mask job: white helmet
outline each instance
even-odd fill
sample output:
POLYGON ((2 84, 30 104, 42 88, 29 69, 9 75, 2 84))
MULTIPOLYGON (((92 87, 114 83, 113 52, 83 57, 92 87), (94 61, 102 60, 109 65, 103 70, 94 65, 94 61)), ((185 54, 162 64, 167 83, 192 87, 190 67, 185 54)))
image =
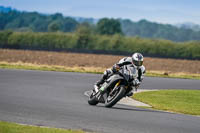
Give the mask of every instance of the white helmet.
POLYGON ((132 56, 132 61, 133 65, 137 66, 138 67, 142 66, 143 62, 143 55, 139 53, 134 53, 132 56))

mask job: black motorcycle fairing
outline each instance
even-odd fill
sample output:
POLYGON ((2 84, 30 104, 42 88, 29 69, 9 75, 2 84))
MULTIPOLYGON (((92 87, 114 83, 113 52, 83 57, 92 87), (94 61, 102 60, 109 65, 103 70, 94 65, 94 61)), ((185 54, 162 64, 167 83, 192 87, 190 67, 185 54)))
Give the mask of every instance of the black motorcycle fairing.
POLYGON ((115 74, 113 75, 107 79, 103 85, 102 85, 104 88, 104 92, 108 90, 109 88, 113 88, 115 85, 119 80, 124 81, 125 81, 123 77, 117 74, 115 74))
POLYGON ((127 96, 128 93, 133 90, 133 80, 135 80, 138 76, 138 71, 135 67, 130 65, 126 65, 126 66, 121 67, 121 69, 112 75, 110 75, 110 77, 104 81, 104 83, 100 86, 99 91, 93 91, 94 95, 91 95, 91 96, 88 101, 89 104, 91 105, 95 105, 99 103, 105 103, 105 107, 111 107, 117 103, 120 99, 126 96, 127 96))

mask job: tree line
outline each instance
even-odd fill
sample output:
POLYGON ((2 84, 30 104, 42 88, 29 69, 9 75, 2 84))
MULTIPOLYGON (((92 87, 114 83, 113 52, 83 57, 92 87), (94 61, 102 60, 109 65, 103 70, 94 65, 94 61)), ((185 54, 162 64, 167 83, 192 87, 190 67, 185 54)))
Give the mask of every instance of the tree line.
POLYGON ((146 20, 141 20, 138 22, 133 22, 129 20, 120 20, 121 22, 123 32, 128 36, 138 36, 148 38, 161 39, 170 40, 178 42, 188 41, 193 40, 200 40, 200 31, 195 31, 191 29, 181 28, 179 28, 169 24, 160 24, 152 22, 150 22, 146 20))
POLYGON ((164 57, 181 58, 196 59, 200 59, 200 41, 193 41, 181 43, 174 42, 167 40, 162 40, 148 39, 137 37, 130 37, 124 36, 120 34, 108 35, 93 34, 88 28, 87 25, 82 25, 79 29, 72 33, 54 32, 24 32, 2 31, 0 33, 0 48, 5 48, 26 49, 33 50, 37 49, 42 50, 60 50, 79 49, 92 51, 93 50, 99 51, 98 50, 118 52, 128 52, 126 53, 140 52, 145 55, 154 56, 164 57))
POLYGON ((36 12, 23 12, 15 11, 15 10, 7 13, 3 12, 0 13, 0 30, 13 29, 11 30, 20 31, 29 31, 40 32, 57 31, 70 32, 74 31, 78 23, 77 21, 70 17, 63 17, 62 14, 58 13, 51 15, 43 15, 36 12))
POLYGON ((75 32, 77 28, 85 22, 86 22, 90 25, 90 29, 92 33, 99 34, 110 34, 117 33, 122 34, 126 36, 137 36, 146 38, 161 39, 170 40, 174 41, 179 42, 194 40, 200 40, 200 31, 195 31, 191 29, 178 28, 172 25, 166 24, 161 24, 150 22, 146 20, 141 20, 137 22, 134 22, 130 20, 126 19, 113 19, 104 18, 99 20, 97 24, 92 22, 92 20, 87 19, 75 20, 75 18, 69 17, 64 17, 62 14, 58 13, 50 15, 42 14, 35 12, 21 12, 16 10, 12 10, 7 12, 0 12, 0 30, 4 30, 11 29, 15 31, 22 31, 45 32, 55 32, 59 31, 64 32, 75 32), (109 27, 112 25, 114 27, 109 27))

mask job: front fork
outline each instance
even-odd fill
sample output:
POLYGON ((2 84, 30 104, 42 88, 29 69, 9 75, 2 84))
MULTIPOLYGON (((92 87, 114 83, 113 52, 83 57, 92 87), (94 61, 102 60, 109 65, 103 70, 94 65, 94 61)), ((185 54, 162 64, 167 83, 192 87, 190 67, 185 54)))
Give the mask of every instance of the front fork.
MULTIPOLYGON (((106 94, 105 91, 106 93, 107 88, 109 85, 110 84, 105 82, 101 87, 98 92, 97 91, 96 97, 101 103, 102 101, 102 97, 104 102, 107 98, 108 96, 107 92, 106 94)), ((119 80, 115 85, 114 87, 109 94, 111 94, 115 91, 120 84, 121 82, 121 80, 119 80)))
POLYGON ((120 84, 121 82, 121 80, 119 80, 115 85, 113 89, 111 90, 110 94, 112 94, 115 90, 116 92, 116 90, 120 84))

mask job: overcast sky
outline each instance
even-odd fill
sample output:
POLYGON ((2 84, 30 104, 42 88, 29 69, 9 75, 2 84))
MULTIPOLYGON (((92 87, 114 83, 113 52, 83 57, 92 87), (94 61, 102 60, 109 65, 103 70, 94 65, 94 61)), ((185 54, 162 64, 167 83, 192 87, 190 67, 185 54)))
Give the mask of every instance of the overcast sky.
POLYGON ((15 8, 19 10, 26 11, 34 11, 51 14, 52 13, 57 13, 57 12, 61 13, 65 16, 86 17, 101 18, 105 17, 120 18, 127 18, 132 20, 137 21, 141 19, 148 19, 146 20, 162 23, 168 23, 173 24, 187 22, 192 22, 200 25, 200 0, 0 0, 0 5, 3 6, 15 8))

